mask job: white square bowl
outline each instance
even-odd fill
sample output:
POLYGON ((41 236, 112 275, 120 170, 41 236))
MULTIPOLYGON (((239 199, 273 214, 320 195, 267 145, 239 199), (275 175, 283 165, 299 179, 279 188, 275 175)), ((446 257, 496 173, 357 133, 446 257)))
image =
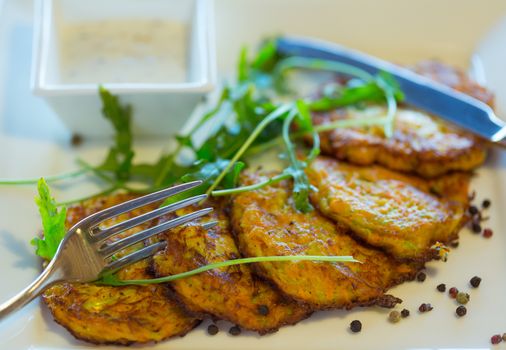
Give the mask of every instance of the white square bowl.
POLYGON ((70 131, 89 137, 99 137, 110 136, 114 130, 101 115, 101 104, 98 93, 98 85, 101 84, 115 94, 120 96, 121 100, 132 105, 134 109, 132 124, 134 134, 144 136, 173 134, 178 132, 202 97, 214 88, 216 77, 216 65, 212 5, 212 0, 60 0, 38 0, 35 11, 34 42, 31 84, 33 93, 44 98, 52 108, 61 118, 70 131), (61 52, 62 39, 59 32, 61 25, 112 20, 132 20, 130 19, 176 21, 187 26, 189 34, 180 39, 185 41, 186 79, 176 78, 161 82, 150 82, 141 78, 136 81, 121 82, 99 81, 92 83, 70 82, 62 77, 61 52))

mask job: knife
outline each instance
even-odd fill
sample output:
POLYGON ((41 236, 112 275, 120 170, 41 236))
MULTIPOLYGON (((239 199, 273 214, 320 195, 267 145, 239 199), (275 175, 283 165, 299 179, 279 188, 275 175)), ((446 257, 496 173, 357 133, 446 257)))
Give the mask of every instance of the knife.
POLYGON ((331 43, 313 39, 298 37, 279 37, 277 41, 277 51, 284 56, 294 56, 339 61, 362 69, 373 75, 383 70, 392 75, 398 83, 405 96, 404 102, 408 104, 438 116, 459 126, 479 136, 506 148, 506 123, 497 117, 492 109, 486 104, 474 98, 401 67, 375 57, 331 43))

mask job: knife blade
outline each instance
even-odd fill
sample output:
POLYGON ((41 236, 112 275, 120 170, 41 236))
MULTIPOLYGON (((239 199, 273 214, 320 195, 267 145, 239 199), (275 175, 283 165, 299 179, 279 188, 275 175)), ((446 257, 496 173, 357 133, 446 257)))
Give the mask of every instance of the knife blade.
POLYGON ((279 37, 277 41, 277 51, 284 56, 294 56, 339 61, 362 69, 371 74, 376 74, 382 70, 390 74, 397 80, 405 96, 405 103, 413 106, 438 116, 490 141, 506 147, 506 123, 497 117, 492 109, 486 104, 474 98, 401 67, 380 59, 336 44, 314 39, 298 37, 279 37))

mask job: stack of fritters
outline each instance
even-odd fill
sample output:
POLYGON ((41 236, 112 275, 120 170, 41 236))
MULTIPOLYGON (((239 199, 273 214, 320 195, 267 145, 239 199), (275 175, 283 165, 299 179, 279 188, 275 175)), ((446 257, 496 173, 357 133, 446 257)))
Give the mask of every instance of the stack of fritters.
MULTIPOLYGON (((190 315, 175 301, 167 295, 165 287, 161 285, 129 286, 116 287, 97 285, 90 283, 61 283, 50 288, 43 295, 43 299, 52 313, 56 321, 71 332, 76 338, 98 344, 116 344, 125 345, 136 343, 157 342, 175 336, 182 336, 199 324, 200 320, 190 315)), ((66 223, 69 228, 85 217, 104 209, 133 198, 125 195, 116 195, 87 201, 69 209, 66 223)), ((152 277, 146 271, 149 261, 145 260, 129 266, 119 272, 120 279, 143 279, 152 277)), ((148 206, 117 217, 114 221, 119 222, 154 209, 154 206, 148 206)), ((145 224, 121 234, 126 235, 135 233, 146 227, 145 224)), ((110 220, 104 224, 110 225, 115 224, 110 220)))
MULTIPOLYGON (((261 334, 275 331, 281 326, 295 323, 310 315, 310 310, 304 305, 299 304, 279 293, 263 280, 252 274, 249 265, 238 265, 208 271, 194 276, 172 282, 170 286, 175 293, 177 299, 181 301, 190 312, 203 317, 207 315, 217 319, 224 319, 236 324, 245 329, 256 331, 261 334)), ((215 211, 205 220, 210 221, 214 220, 218 222, 217 226, 205 231, 201 226, 191 225, 167 232, 162 237, 167 243, 166 249, 156 254, 153 260, 153 268, 157 276, 167 276, 191 270, 207 264, 239 258, 241 256, 234 241, 231 230, 229 220, 226 214, 223 200, 205 204, 214 206, 215 211)), ((179 214, 191 209, 187 208, 179 214)))
MULTIPOLYGON (((218 221, 217 225, 207 231, 196 223, 174 229, 158 236, 168 244, 150 260, 138 263, 119 272, 122 279, 134 279, 167 276, 191 270, 207 264, 243 257, 303 255, 351 255, 361 263, 335 263, 310 261, 266 262, 220 268, 162 285, 117 287, 65 283, 52 287, 43 296, 57 321, 79 338, 93 342, 127 344, 134 342, 158 341, 172 336, 185 334, 203 318, 224 319, 260 334, 274 331, 285 324, 294 324, 316 310, 372 305, 391 307, 402 301, 386 293, 390 287, 414 278, 426 261, 434 257, 432 246, 436 243, 448 243, 458 238, 458 232, 466 220, 470 171, 482 163, 485 157, 485 147, 477 138, 419 111, 401 110, 397 116, 393 138, 386 138, 381 128, 369 127, 335 130, 321 134, 323 153, 331 157, 318 157, 306 170, 314 190, 309 197, 316 210, 308 213, 298 212, 294 207, 290 181, 285 181, 253 191, 241 193, 226 199, 207 202, 216 209, 205 221, 218 221)), ((491 103, 491 95, 466 79, 464 75, 434 63, 418 65, 418 71, 491 103)), ((69 211, 69 227, 84 216, 127 199, 123 195, 85 202, 69 211)), ((316 125, 340 118, 359 118, 361 112, 337 111, 313 116, 316 125)), ((240 185, 252 185, 277 174, 247 171, 241 175, 240 185)), ((196 208, 187 208, 175 214, 180 215, 196 208)))

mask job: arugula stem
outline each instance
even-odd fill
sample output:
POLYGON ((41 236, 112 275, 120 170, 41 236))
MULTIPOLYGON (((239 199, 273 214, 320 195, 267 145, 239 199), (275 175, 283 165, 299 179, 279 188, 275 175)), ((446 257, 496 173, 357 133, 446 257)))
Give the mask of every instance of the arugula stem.
MULTIPOLYGON (((91 170, 86 168, 82 168, 71 172, 54 175, 45 177, 43 176, 47 183, 55 182, 69 179, 78 177, 84 175, 91 170)), ((0 185, 28 185, 35 184, 39 181, 40 177, 36 178, 16 179, 0 179, 0 185)))
POLYGON ((290 139, 290 126, 297 113, 297 111, 296 110, 292 110, 288 116, 284 121, 282 128, 282 135, 283 141, 287 150, 288 157, 291 164, 294 169, 298 169, 299 162, 296 158, 293 144, 290 139))
POLYGON ((280 76, 286 71, 291 69, 298 68, 317 70, 325 70, 345 74, 356 77, 364 81, 369 81, 373 80, 373 76, 364 70, 344 63, 333 61, 311 58, 292 56, 293 57, 286 58, 279 62, 274 71, 274 75, 280 76))
POLYGON ((163 181, 169 172, 173 165, 177 156, 182 149, 184 144, 178 143, 178 145, 172 154, 169 156, 162 169, 155 181, 154 185, 156 188, 161 186, 163 182, 163 181))
POLYGON ((117 184, 117 181, 109 177, 95 167, 85 161, 81 159, 77 159, 76 162, 84 168, 92 172, 98 177, 106 182, 113 184, 117 184))
POLYGON ((275 176, 266 180, 255 184, 228 189, 220 190, 215 190, 210 193, 213 197, 230 195, 244 192, 256 190, 269 185, 274 184, 292 177, 288 174, 281 174, 276 176, 275 176))
POLYGON ((268 124, 280 117, 293 107, 288 104, 281 106, 272 112, 263 119, 256 127, 248 138, 227 165, 218 176, 211 186, 209 188, 206 193, 208 196, 216 188, 223 179, 228 172, 232 167, 241 157, 258 136, 265 128, 268 124))
POLYGON ((256 257, 233 259, 209 264, 186 272, 164 277, 151 279, 129 280, 120 280, 114 275, 107 275, 97 282, 101 284, 117 286, 154 284, 165 283, 199 274, 214 269, 237 265, 264 262, 275 262, 298 261, 312 261, 335 262, 361 262, 350 256, 325 256, 303 255, 296 255, 294 256, 272 256, 256 257))
MULTIPOLYGON (((330 123, 314 126, 314 132, 322 132, 332 130, 339 128, 345 128, 366 126, 377 125, 384 125, 389 121, 384 117, 369 117, 357 119, 350 119, 338 120, 330 123)), ((245 151, 245 156, 249 157, 254 155, 265 151, 276 146, 281 146, 283 143, 283 136, 279 136, 269 141, 251 148, 246 152, 245 151)), ((290 134, 291 138, 295 139, 299 139, 308 133, 306 132, 296 132, 290 134)))
POLYGON ((384 132, 386 137, 389 138, 393 136, 394 121, 397 110, 397 102, 394 95, 393 91, 385 84, 382 79, 378 79, 378 84, 384 91, 387 104, 387 116, 385 117, 384 132))

